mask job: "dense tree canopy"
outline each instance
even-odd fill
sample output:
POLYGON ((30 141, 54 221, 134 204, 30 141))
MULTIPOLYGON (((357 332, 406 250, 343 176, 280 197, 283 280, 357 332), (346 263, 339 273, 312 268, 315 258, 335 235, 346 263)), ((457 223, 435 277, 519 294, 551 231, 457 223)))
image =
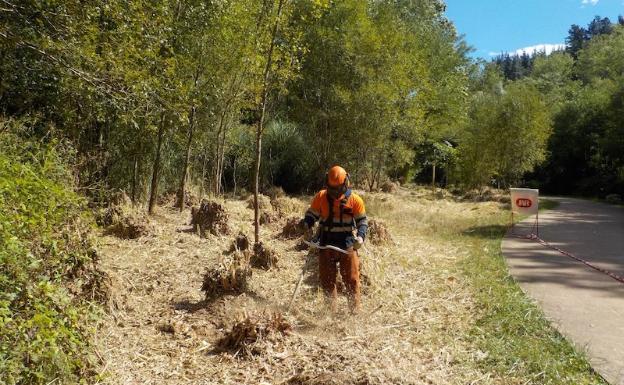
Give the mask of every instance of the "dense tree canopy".
POLYGON ((186 189, 189 183, 217 195, 234 186, 252 188, 254 174, 250 162, 254 148, 250 134, 267 125, 285 135, 262 150, 263 156, 299 159, 297 182, 288 173, 290 162, 271 162, 271 170, 262 166, 260 185, 275 183, 295 192, 316 185, 327 166, 338 161, 351 169, 357 180, 373 189, 390 171, 396 175, 415 166, 415 148, 424 137, 437 137, 453 128, 466 109, 467 50, 444 15, 444 4, 436 0, 398 1, 232 1, 163 1, 157 2, 37 1, 15 2, 6 0, 2 9, 0 108, 5 116, 37 115, 40 127, 51 121, 56 128, 54 135, 70 138, 79 150, 78 175, 81 184, 95 193, 118 187, 129 192, 135 202, 153 202, 158 193, 186 189), (304 148, 304 152, 282 154, 304 148))
POLYGON ((516 56, 504 54, 490 63, 474 63, 467 57, 468 49, 444 15, 445 5, 439 0, 379 1, 275 0, 199 1, 4 1, 0 13, 0 111, 6 117, 28 116, 39 138, 68 138, 77 150, 76 175, 80 185, 96 199, 111 189, 125 189, 135 202, 152 208, 157 195, 193 188, 214 194, 255 187, 255 167, 259 167, 259 189, 275 184, 295 193, 320 186, 325 168, 336 162, 347 166, 359 186, 374 189, 389 177, 404 181, 429 180, 435 167, 446 182, 469 185, 493 182, 502 186, 520 182, 536 166, 543 165, 530 177, 546 188, 557 186, 586 191, 582 186, 601 186, 587 193, 622 191, 621 129, 623 48, 622 19, 617 23, 597 16, 587 27, 571 26, 565 51, 516 56), (510 145, 504 139, 524 138, 515 142, 526 151, 521 159, 510 158, 510 145))

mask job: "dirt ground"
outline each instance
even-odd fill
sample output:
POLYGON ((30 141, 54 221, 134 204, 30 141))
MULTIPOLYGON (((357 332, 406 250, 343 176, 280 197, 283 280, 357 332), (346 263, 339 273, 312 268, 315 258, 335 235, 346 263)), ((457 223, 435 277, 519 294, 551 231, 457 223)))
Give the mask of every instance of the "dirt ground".
POLYGON ((100 249, 103 267, 112 277, 112 294, 108 312, 98 328, 96 346, 102 362, 102 384, 442 384, 498 383, 489 373, 481 373, 474 364, 482 353, 473 349, 463 338, 471 327, 475 311, 467 284, 458 272, 455 261, 465 256, 458 246, 432 237, 437 227, 449 225, 447 212, 459 217, 486 215, 500 209, 497 203, 462 203, 449 199, 428 200, 414 191, 402 189, 395 193, 363 194, 370 217, 385 220, 394 242, 383 245, 368 244, 361 253, 367 284, 364 289, 363 312, 354 317, 347 312, 346 298, 341 297, 338 315, 332 316, 318 288, 316 270, 308 271, 296 301, 290 312, 286 309, 308 252, 296 250, 300 239, 285 239, 279 235, 289 215, 303 215, 308 197, 291 204, 288 212, 280 211, 281 219, 262 227, 261 239, 279 254, 278 267, 269 270, 253 269, 249 291, 239 295, 228 295, 207 300, 200 290, 204 272, 218 263, 236 235, 240 232, 253 237, 253 212, 242 199, 222 201, 229 214, 231 235, 201 237, 189 230, 190 211, 178 212, 172 208, 160 207, 153 219, 153 232, 145 237, 128 241, 102 234, 100 249), (281 313, 292 328, 291 334, 272 336, 254 345, 254 354, 217 350, 217 341, 225 335, 236 321, 262 312, 281 313))

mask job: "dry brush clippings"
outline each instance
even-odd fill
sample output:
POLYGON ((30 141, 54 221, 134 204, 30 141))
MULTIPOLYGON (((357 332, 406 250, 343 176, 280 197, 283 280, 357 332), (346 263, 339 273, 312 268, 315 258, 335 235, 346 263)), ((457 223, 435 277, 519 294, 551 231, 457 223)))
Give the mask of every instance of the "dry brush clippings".
POLYGON ((191 211, 191 224, 201 237, 206 237, 207 233, 214 235, 225 235, 231 233, 228 224, 229 216, 224 207, 224 206, 214 201, 211 201, 204 199, 199 207, 193 207, 191 211))
POLYGON ((301 219, 298 217, 291 217, 287 219, 287 220, 282 230, 281 235, 283 238, 292 239, 302 236, 304 232, 299 224, 301 219))
POLYGON ((279 259, 277 253, 268 246, 261 242, 255 244, 253 250, 251 257, 251 265, 256 268, 267 269, 277 267, 279 259))
POLYGON ((271 204, 274 210, 278 213, 280 217, 296 214, 302 215, 306 209, 306 205, 301 200, 294 198, 286 196, 280 196, 275 198, 271 199, 271 204))
POLYGON ((395 193, 398 189, 399 185, 397 183, 390 181, 386 181, 380 187, 382 192, 389 193, 395 193))
POLYGON ((110 235, 123 239, 136 239, 149 234, 152 230, 148 216, 144 212, 136 210, 127 205, 112 205, 100 211, 96 218, 97 223, 106 227, 105 232, 110 235))
MULTIPOLYGON (((272 210, 272 207, 270 198, 265 195, 261 194, 258 194, 258 202, 259 210, 272 210)), ((254 209, 255 202, 254 197, 252 194, 247 200, 247 207, 250 209, 254 209)))
POLYGON ((252 274, 252 271, 249 265, 249 252, 237 251, 224 257, 223 261, 215 268, 209 268, 204 275, 203 282, 201 289, 205 294, 207 298, 212 298, 227 294, 240 294, 248 290, 248 281, 252 274))
POLYGON ((228 251, 231 252, 239 251, 243 252, 249 250, 250 248, 250 241, 248 237, 244 234, 243 233, 239 233, 232 242, 228 251))
POLYGON ((376 244, 376 245, 388 243, 392 241, 392 238, 387 226, 384 222, 378 219, 369 219, 368 236, 369 240, 372 244, 376 244))
POLYGON ((248 357, 262 353, 264 343, 272 343, 289 335, 293 328, 292 324, 283 317, 282 313, 264 312, 250 315, 245 314, 242 320, 235 323, 215 345, 218 350, 235 354, 239 354, 244 357, 248 357))
POLYGON ((285 196, 285 192, 284 191, 281 187, 277 186, 270 186, 272 187, 268 188, 265 192, 268 197, 272 200, 276 199, 277 198, 285 196))
POLYGON ((261 225, 265 225, 275 223, 279 221, 279 217, 278 214, 271 211, 262 211, 260 214, 259 222, 261 225))

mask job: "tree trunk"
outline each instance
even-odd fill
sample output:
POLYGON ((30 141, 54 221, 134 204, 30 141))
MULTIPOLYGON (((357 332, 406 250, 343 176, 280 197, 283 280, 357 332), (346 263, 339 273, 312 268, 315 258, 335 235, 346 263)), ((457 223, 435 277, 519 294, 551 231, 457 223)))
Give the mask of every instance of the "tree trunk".
POLYGON ((226 135, 227 131, 229 128, 229 124, 227 123, 229 120, 229 115, 230 114, 226 115, 226 123, 225 123, 222 135, 220 147, 221 149, 220 157, 220 161, 219 178, 220 178, 219 183, 222 193, 224 189, 223 186, 223 173, 225 166, 225 159, 226 139, 226 135))
POLYGON ((234 158, 233 163, 233 192, 234 196, 236 196, 237 190, 236 170, 236 158, 234 158))
POLYGON ((151 185, 150 197, 149 199, 148 212, 151 216, 153 213, 158 193, 158 181, 160 169, 160 159, 161 155, 162 141, 164 133, 165 117, 165 113, 162 113, 159 127, 158 136, 157 148, 153 167, 153 171, 151 185))
POLYGON ((204 145, 204 152, 202 165, 201 182, 201 189, 200 198, 204 196, 205 191, 206 181, 206 173, 209 154, 209 147, 208 143, 209 139, 209 135, 207 135, 206 138, 206 142, 204 145))
POLYGON ((136 205, 137 199, 137 195, 138 173, 138 160, 139 154, 135 152, 134 156, 133 167, 133 178, 132 183, 131 198, 133 205, 136 205))
POLYGON ((272 55, 275 44, 275 39, 279 26, 282 10, 284 0, 279 0, 275 22, 272 30, 270 43, 266 58, 266 65, 264 71, 263 77, 262 96, 260 108, 260 117, 257 128, 256 137, 255 161, 254 174, 254 240, 256 245, 260 242, 259 233, 260 224, 259 223, 259 209, 258 205, 259 183, 261 156, 262 135, 263 133, 269 87, 269 78, 272 61, 272 55))
MULTIPOLYGON (((260 123, 259 121, 258 128, 256 134, 256 155, 254 171, 254 241, 256 245, 260 242, 259 235, 259 209, 258 205, 259 183, 259 179, 261 156, 262 132, 262 117, 260 123)), ((262 116, 264 113, 262 111, 262 116)))
POLYGON ((185 159, 183 167, 183 174, 181 180, 180 187, 178 193, 178 197, 179 211, 182 212, 185 206, 185 197, 186 183, 187 179, 190 160, 191 148, 193 138, 194 128, 194 119, 196 110, 196 106, 192 106, 191 109, 189 118, 188 141, 187 139, 186 154, 185 159))
POLYGON ((436 163, 437 162, 433 161, 432 166, 432 192, 435 193, 435 189, 436 171, 436 163))
POLYGON ((222 131, 224 131, 224 128, 226 116, 226 110, 227 106, 224 106, 219 119, 219 123, 216 135, 216 141, 215 139, 216 146, 214 154, 214 163, 212 175, 213 177, 213 184, 212 188, 213 192, 216 196, 220 195, 221 191, 221 182, 220 171, 222 167, 221 163, 221 139, 222 131))
POLYGON ((223 117, 223 123, 221 128, 219 131, 217 138, 216 165, 214 174, 215 176, 215 194, 220 195, 223 191, 223 171, 225 167, 225 146, 227 129, 228 129, 227 119, 229 119, 227 112, 223 117))

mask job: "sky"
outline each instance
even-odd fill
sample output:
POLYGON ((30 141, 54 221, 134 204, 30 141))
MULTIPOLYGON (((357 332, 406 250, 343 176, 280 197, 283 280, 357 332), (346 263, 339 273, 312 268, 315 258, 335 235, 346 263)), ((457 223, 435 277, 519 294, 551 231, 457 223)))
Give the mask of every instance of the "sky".
POLYGON ((467 43, 475 49, 471 56, 490 59, 502 52, 520 53, 524 50, 530 54, 535 47, 546 48, 547 52, 559 45, 563 45, 569 29, 573 23, 585 27, 595 16, 608 17, 616 23, 618 15, 624 15, 624 0, 446 0, 447 8, 446 15, 454 23, 459 34, 464 36, 467 43))

